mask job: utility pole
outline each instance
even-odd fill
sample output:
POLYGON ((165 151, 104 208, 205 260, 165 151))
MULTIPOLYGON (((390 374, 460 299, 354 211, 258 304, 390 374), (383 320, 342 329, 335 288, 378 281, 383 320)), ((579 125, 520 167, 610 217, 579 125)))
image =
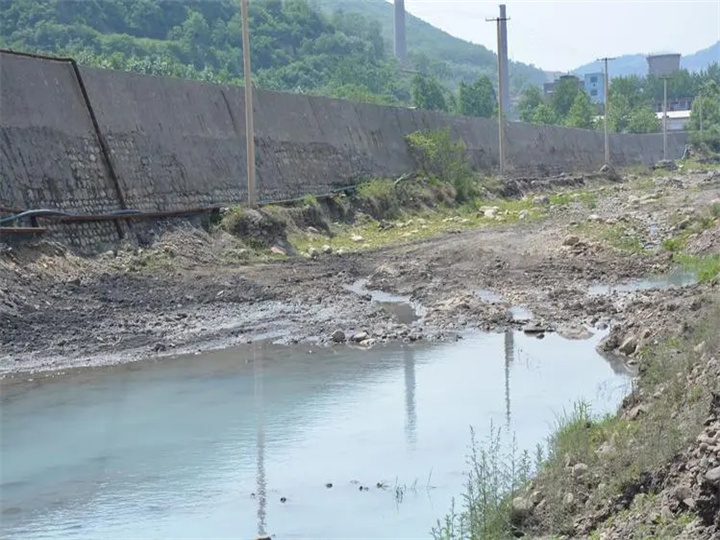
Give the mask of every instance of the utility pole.
POLYGON ((510 19, 506 17, 498 17, 496 18, 486 18, 486 22, 496 22, 497 30, 498 52, 498 124, 499 146, 499 160, 500 176, 504 175, 505 171, 505 145, 504 104, 503 95, 505 90, 504 85, 504 79, 502 55, 503 43, 503 23, 510 19))
POLYGON ((609 134, 608 121, 609 99, 609 80, 608 61, 615 59, 613 58, 605 57, 601 59, 604 63, 604 113, 603 117, 604 121, 604 150, 605 164, 610 166, 610 153, 609 134))
POLYGON ((663 79, 663 88, 664 92, 663 99, 663 160, 667 160, 667 88, 668 78, 666 75, 663 79))
POLYGON ((248 9, 248 0, 241 0, 242 35, 243 45, 244 85, 245 107, 246 134, 247 176, 248 204, 252 207, 256 201, 255 150, 253 112, 253 96, 251 74, 250 41, 249 36, 248 9))

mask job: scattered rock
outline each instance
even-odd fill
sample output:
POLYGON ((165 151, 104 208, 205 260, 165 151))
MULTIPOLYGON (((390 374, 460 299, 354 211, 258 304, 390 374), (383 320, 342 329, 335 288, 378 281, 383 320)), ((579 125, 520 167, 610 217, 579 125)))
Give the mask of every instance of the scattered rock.
POLYGON ((632 355, 636 350, 638 345, 638 341, 636 336, 630 335, 623 341, 619 348, 620 352, 628 356, 632 355))
POLYGON ((562 325, 557 329, 557 334, 566 339, 571 340, 584 340, 588 339, 592 337, 593 333, 582 325, 570 324, 562 325))
POLYGON ((548 328, 536 322, 531 322, 523 327, 523 332, 527 334, 542 334, 549 330, 548 328))
POLYGON ((521 524, 528 516, 533 506, 529 499, 521 497, 517 497, 512 500, 510 518, 511 522, 517 525, 521 524))
POLYGON ((567 492, 563 499, 563 505, 567 508, 572 508, 574 505, 574 496, 571 492, 567 492))
POLYGON ((581 239, 577 236, 572 235, 567 237, 566 237, 562 244, 565 246, 573 246, 579 243, 581 239))
POLYGON ((708 471, 705 476, 705 480, 709 483, 719 488, 720 488, 720 465, 708 471))
POLYGON ((345 334, 342 330, 338 329, 333 332, 333 333, 331 337, 332 341, 336 343, 341 343, 345 342, 346 338, 345 334))
POLYGON ((355 333, 351 338, 351 340, 358 343, 368 339, 369 336, 367 332, 363 331, 362 331, 355 333))
POLYGON ((599 215, 595 214, 592 214, 588 216, 587 220, 590 222, 600 222, 604 221, 602 219, 599 215))
POLYGON ((532 201, 534 205, 540 206, 541 205, 545 205, 549 204, 549 197, 546 195, 540 195, 542 196, 538 196, 534 197, 532 201))
POLYGON ((275 245, 270 248, 270 252, 273 254, 278 255, 286 255, 286 253, 284 249, 276 245, 275 245))
POLYGON ((314 227, 310 226, 308 227, 307 228, 307 232, 311 234, 319 234, 319 230, 314 227))
POLYGON ((573 466, 572 470, 573 476, 577 479, 581 478, 586 474, 588 470, 588 466, 586 464, 582 463, 578 463, 573 466))
POLYGON ((316 248, 312 247, 308 249, 308 255, 309 255, 311 259, 315 259, 318 257, 319 253, 319 252, 316 248))
POLYGON ((326 244, 322 246, 322 252, 325 254, 331 254, 332 252, 333 251, 331 246, 326 244))
POLYGON ((529 214, 529 211, 526 209, 519 211, 518 218, 521 220, 523 220, 527 218, 529 214))
POLYGON ((356 243, 364 242, 364 238, 362 236, 358 235, 352 235, 351 238, 352 241, 356 243))
POLYGON ((154 345, 153 349, 155 353, 163 352, 167 350, 167 346, 163 343, 159 342, 154 345))
POLYGON ((692 491, 690 487, 686 485, 680 485, 675 487, 673 494, 674 497, 677 501, 682 502, 686 500, 692 498, 692 491))

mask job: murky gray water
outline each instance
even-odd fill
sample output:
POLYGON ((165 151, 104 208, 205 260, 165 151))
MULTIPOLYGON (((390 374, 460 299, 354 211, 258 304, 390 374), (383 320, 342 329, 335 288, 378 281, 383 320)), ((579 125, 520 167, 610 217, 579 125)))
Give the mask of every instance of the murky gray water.
POLYGON ((617 292, 631 292, 651 290, 659 290, 666 289, 672 286, 683 287, 697 283, 697 278, 696 273, 678 270, 675 270, 667 274, 643 279, 631 280, 613 285, 601 284, 592 285, 589 289, 589 294, 594 295, 605 295, 617 292))
POLYGON ((491 425, 510 425, 521 447, 531 449, 551 432, 557 415, 581 398, 590 402, 597 413, 615 409, 628 387, 622 367, 613 367, 594 352, 595 340, 574 343, 549 334, 543 341, 517 333, 472 336, 457 343, 436 346, 392 347, 363 351, 341 347, 320 353, 271 347, 223 351, 199 356, 85 372, 47 381, 3 386, 1 460, 2 535, 8 538, 118 539, 251 538, 262 532, 278 538, 427 538, 434 520, 447 512, 452 497, 461 494, 471 424, 482 438, 491 425), (394 486, 405 488, 401 503, 397 501, 394 486), (388 489, 377 489, 376 483, 385 481, 388 489))

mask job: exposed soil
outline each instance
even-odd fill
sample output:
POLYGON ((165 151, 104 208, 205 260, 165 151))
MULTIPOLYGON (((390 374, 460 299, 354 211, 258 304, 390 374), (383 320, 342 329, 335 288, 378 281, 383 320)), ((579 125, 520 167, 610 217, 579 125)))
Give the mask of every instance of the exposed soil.
MULTIPOLYGON (((169 268, 135 271, 125 263, 134 256, 128 252, 91 259, 76 258, 55 245, 3 251, 0 261, 0 370, 2 374, 118 362, 270 338, 285 343, 308 342, 332 345, 331 334, 339 328, 347 335, 366 330, 371 339, 446 339, 467 328, 498 329, 528 322, 514 320, 508 308, 520 305, 530 310, 534 322, 550 331, 558 329, 570 335, 583 326, 614 325, 614 346, 642 310, 647 341, 662 325, 665 313, 679 325, 685 313, 697 310, 710 285, 697 285, 679 289, 605 295, 590 295, 589 286, 599 283, 610 284, 668 271, 671 265, 668 253, 660 248, 642 255, 617 249, 588 227, 588 217, 599 231, 621 224, 628 235, 647 245, 669 235, 679 209, 692 217, 720 195, 720 176, 706 173, 660 178, 650 185, 612 184, 589 188, 598 201, 592 210, 580 202, 549 206, 547 219, 479 229, 358 253, 320 255, 314 260, 298 257, 266 263, 234 264, 220 262, 227 238, 190 228, 170 232, 150 249, 180 254, 169 268), (424 317, 409 325, 396 321, 391 312, 345 288, 361 278, 369 279, 369 287, 406 295, 426 308, 424 317), (503 299, 491 304, 477 291, 491 291, 503 299)), ((717 251, 717 223, 693 239, 703 253, 717 251)), ((546 206, 542 196, 536 204, 546 206)))

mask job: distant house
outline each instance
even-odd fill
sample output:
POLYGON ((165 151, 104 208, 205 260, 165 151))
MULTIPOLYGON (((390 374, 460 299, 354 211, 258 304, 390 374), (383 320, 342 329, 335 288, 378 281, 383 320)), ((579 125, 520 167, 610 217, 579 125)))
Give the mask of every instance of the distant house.
POLYGON ((594 104, 600 104, 604 103, 604 75, 601 71, 596 73, 589 73, 584 75, 584 88, 590 97, 590 101, 594 104))
MULTIPOLYGON (((680 98, 669 98, 667 108, 668 112, 673 111, 689 111, 692 107, 693 97, 682 97, 680 98)), ((652 106, 656 112, 662 112, 663 108, 663 104, 662 100, 658 100, 653 102, 652 106)))
POLYGON ((584 82, 577 77, 573 75, 563 75, 558 78, 554 82, 544 83, 543 88, 543 92, 546 97, 552 94, 557 83, 561 81, 568 80, 573 80, 582 90, 584 87, 584 82))
MULTIPOLYGON (((683 110, 671 111, 669 110, 667 114, 667 131, 684 131, 690 118, 691 110, 683 110)), ((662 112, 657 112, 656 116, 661 123, 664 116, 662 112)))

